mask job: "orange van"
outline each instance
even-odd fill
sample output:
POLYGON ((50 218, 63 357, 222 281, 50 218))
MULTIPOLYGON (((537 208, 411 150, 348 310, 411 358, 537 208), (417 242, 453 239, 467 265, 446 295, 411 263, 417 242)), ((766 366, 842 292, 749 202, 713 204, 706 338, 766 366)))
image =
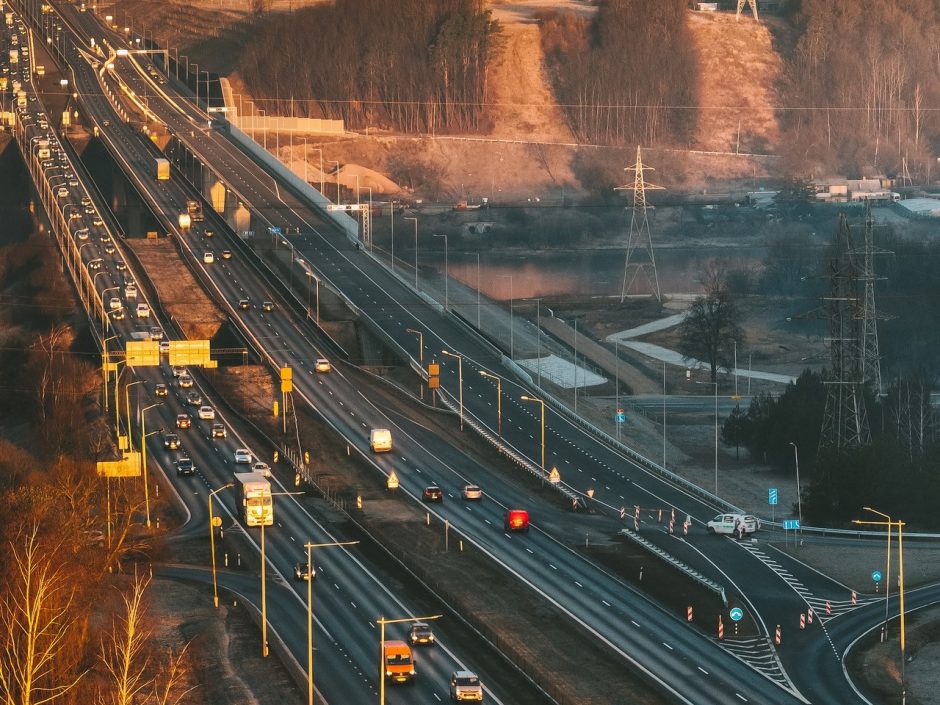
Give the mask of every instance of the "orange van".
POLYGON ((523 532, 527 533, 529 530, 529 514, 527 510, 517 509, 510 509, 507 513, 504 524, 504 527, 507 532, 523 532))
POLYGON ((395 683, 408 683, 414 681, 416 675, 415 664, 411 649, 404 641, 396 640, 385 640, 383 647, 383 658, 385 670, 385 678, 389 681, 395 683))

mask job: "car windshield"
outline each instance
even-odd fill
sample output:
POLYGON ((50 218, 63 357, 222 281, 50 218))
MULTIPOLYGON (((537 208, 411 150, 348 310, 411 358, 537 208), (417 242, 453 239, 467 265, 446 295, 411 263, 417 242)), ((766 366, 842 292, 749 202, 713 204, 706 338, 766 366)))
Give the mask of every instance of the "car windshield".
POLYGON ((479 678, 475 676, 463 676, 461 677, 457 677, 456 681, 457 685, 464 686, 475 686, 479 685, 479 678))
POLYGON ((399 654, 392 654, 388 655, 387 660, 388 664, 395 665, 409 665, 411 662, 411 658, 409 654, 405 653, 401 653, 399 654))

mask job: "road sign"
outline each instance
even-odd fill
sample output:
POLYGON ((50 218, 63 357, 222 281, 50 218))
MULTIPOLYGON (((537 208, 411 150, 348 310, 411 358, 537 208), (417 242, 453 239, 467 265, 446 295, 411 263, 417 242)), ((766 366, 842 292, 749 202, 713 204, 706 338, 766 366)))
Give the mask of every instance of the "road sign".
POLYGON ((736 622, 739 621, 743 618, 743 610, 737 607, 733 607, 730 611, 729 615, 732 620, 736 622))
POLYGON ((871 573, 872 580, 876 582, 880 582, 882 578, 882 575, 880 571, 876 570, 871 573))
POLYGON ((626 419, 625 413, 622 409, 618 409, 615 415, 615 421, 618 423, 624 423, 626 419))
POLYGON ((557 467, 553 467, 549 475, 549 480, 551 484, 558 484, 560 481, 560 474, 557 467))
POLYGON ((777 488, 769 488, 768 493, 768 501, 769 505, 778 505, 778 492, 777 488))
POLYGON ((796 530, 800 528, 800 524, 798 519, 783 520, 783 528, 786 530, 796 530))
POLYGON ((268 229, 270 234, 275 235, 282 235, 282 229, 279 227, 269 227, 268 229))

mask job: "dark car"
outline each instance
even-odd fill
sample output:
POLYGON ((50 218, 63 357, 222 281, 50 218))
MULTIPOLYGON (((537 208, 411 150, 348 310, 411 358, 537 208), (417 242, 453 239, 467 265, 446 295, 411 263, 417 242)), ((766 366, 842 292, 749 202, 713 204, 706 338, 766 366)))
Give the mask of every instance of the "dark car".
POLYGON ((422 622, 417 622, 412 625, 409 634, 409 642, 413 645, 433 645, 435 642, 435 638, 429 625, 422 622))
POLYGON ((237 305, 240 310, 249 310, 251 307, 251 303, 249 299, 245 298, 245 299, 239 299, 237 305))
POLYGON ((171 450, 177 450, 181 447, 181 443, 178 435, 174 433, 167 433, 164 437, 164 448, 171 450))
POLYGON ((198 406, 202 406, 202 399, 201 395, 196 391, 190 391, 187 395, 186 400, 188 405, 198 406))
POLYGON ((441 502, 443 499, 443 491, 438 485, 430 485, 425 488, 422 497, 423 501, 428 502, 441 502))
POLYGON ((188 458, 181 458, 176 463, 177 476, 194 475, 196 470, 192 460, 188 458))
POLYGON ((316 579, 316 567, 310 566, 312 570, 308 574, 308 563, 304 560, 303 562, 297 563, 294 568, 294 575, 297 580, 305 581, 311 578, 316 579))

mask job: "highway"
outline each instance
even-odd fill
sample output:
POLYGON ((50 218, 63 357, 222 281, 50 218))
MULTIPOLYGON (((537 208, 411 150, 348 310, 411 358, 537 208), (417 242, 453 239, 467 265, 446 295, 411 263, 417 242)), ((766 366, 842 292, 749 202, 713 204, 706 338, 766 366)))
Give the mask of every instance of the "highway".
MULTIPOLYGON (((515 484, 486 473, 487 500, 474 509, 453 500, 457 486, 480 477, 480 472, 445 439, 432 438, 402 421, 393 409, 376 408, 369 400, 369 393, 346 380, 339 365, 328 375, 316 375, 311 362, 321 354, 310 330, 281 307, 269 312, 256 308, 242 312, 233 305, 240 298, 276 300, 238 241, 226 242, 221 234, 210 246, 197 231, 181 239, 190 263, 273 367, 288 362, 295 368, 295 393, 367 456, 367 430, 378 425, 393 428, 395 453, 373 459, 382 472, 396 471, 405 492, 417 498, 430 481, 441 482, 450 496, 432 511, 542 595, 553 601, 639 668, 646 670, 684 702, 712 702, 735 695, 746 702, 797 702, 797 698, 757 671, 742 668, 737 659, 563 546, 551 536, 550 510, 534 507, 535 532, 527 536, 507 535, 500 530, 506 506, 525 506, 529 500, 515 484), (237 254, 232 260, 201 265, 201 252, 224 243, 237 254), (694 677, 695 689, 680 687, 694 677)), ((151 99, 151 108, 197 153, 228 175, 227 184, 275 225, 302 233, 290 242, 330 287, 342 292, 402 349, 417 353, 416 338, 408 329, 423 331, 424 358, 443 361, 443 383, 453 400, 463 395, 464 414, 496 433, 494 384, 478 375, 481 370, 502 376, 502 440, 533 460, 539 455, 540 406, 520 400, 523 395, 538 397, 538 391, 516 383, 503 372, 501 352, 469 334, 466 328, 353 246, 231 144, 222 132, 193 128, 206 120, 191 105, 151 99), (463 355, 461 391, 454 360, 441 356, 444 350, 463 355)), ((774 623, 816 601, 844 602, 846 589, 797 565, 790 566, 805 592, 795 590, 752 544, 705 536, 701 525, 717 512, 714 503, 663 481, 546 404, 546 467, 557 466, 565 482, 578 493, 593 487, 597 506, 677 509, 695 520, 688 539, 670 536, 646 519, 641 533, 687 563, 732 586, 766 623, 774 623)), ((297 561, 290 539, 301 540, 309 518, 287 498, 277 503, 286 523, 267 537, 272 564, 284 568, 297 561)), ((212 487, 226 482, 226 452, 196 437, 184 442, 212 487)), ((88 63, 75 62, 74 80, 96 120, 115 120, 88 63)), ((133 174, 152 171, 152 157, 123 125, 106 133, 128 137, 120 147, 133 174)), ((375 659, 364 625, 341 640, 361 668, 375 659)), ((148 78, 132 68, 130 56, 116 63, 126 83, 141 86, 148 78)), ((187 194, 167 184, 164 213, 177 213, 187 194)), ((807 693, 817 673, 789 670, 797 691, 807 693)), ((89 23, 91 15, 65 8, 70 24, 89 23)), ((355 590, 356 603, 391 613, 355 590)), ((853 692, 827 702, 863 702, 853 692)), ((158 411, 166 424, 179 405, 158 411)), ((161 185, 147 184, 144 189, 160 194, 161 185)), ((447 674, 436 675, 436 695, 447 674)), ((787 665, 787 649, 780 649, 780 657, 787 665)))

